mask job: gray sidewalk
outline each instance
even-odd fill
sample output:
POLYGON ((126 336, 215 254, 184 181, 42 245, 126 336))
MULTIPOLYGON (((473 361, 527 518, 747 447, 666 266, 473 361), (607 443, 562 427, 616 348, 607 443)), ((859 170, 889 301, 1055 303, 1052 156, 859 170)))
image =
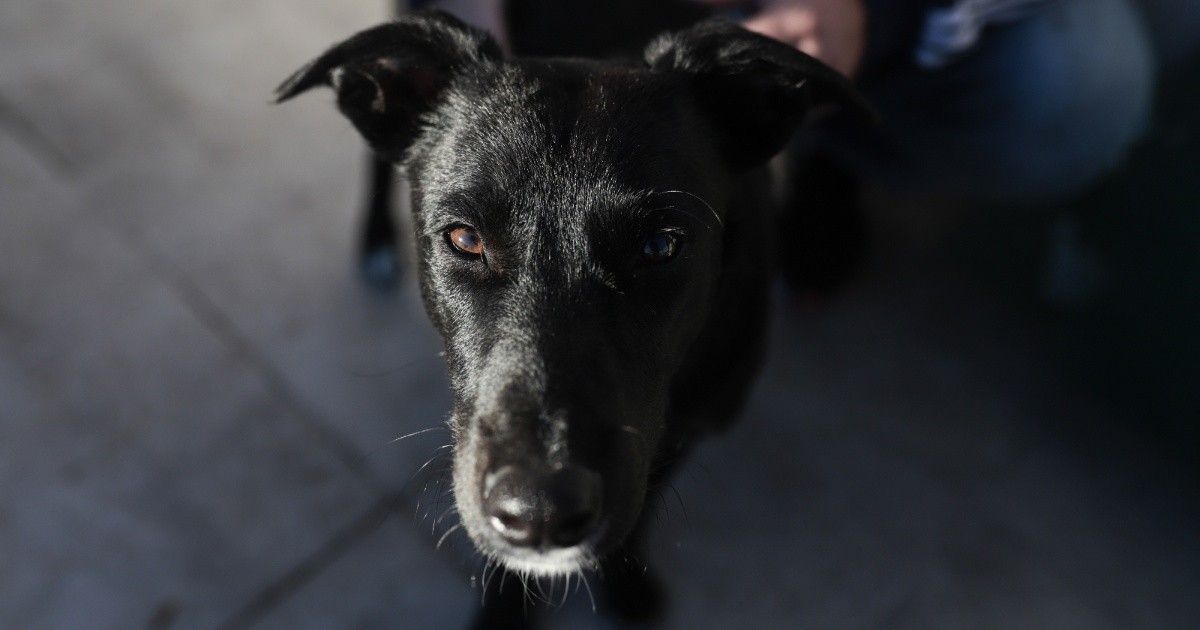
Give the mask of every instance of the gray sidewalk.
MULTIPOLYGON (((437 491, 408 481, 447 436, 439 432, 393 443, 396 436, 439 424, 449 406, 439 348, 410 283, 398 296, 380 296, 359 285, 351 267, 363 155, 359 139, 320 95, 278 108, 265 105, 275 83, 333 40, 383 18, 383 3, 299 1, 200 2, 18 0, 0 4, 0 628, 216 627, 226 622, 282 628, 416 628, 461 626, 478 604, 469 566, 453 551, 433 549, 446 524, 430 531, 437 491)), ((812 313, 780 305, 770 363, 740 426, 703 447, 665 499, 651 552, 672 587, 672 627, 1188 627, 1200 620, 1200 545, 1190 515, 1195 497, 1131 437, 1116 431, 1102 440, 1110 459, 1074 441, 1071 427, 1105 424, 1105 406, 1060 378, 1040 327, 956 277, 891 267, 877 272, 830 307, 812 313)), ((581 591, 558 618, 560 626, 595 625, 581 591)))

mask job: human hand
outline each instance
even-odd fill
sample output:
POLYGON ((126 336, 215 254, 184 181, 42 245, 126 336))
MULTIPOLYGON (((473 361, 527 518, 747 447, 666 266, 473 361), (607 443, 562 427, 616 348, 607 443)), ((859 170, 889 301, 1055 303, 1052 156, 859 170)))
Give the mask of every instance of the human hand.
MULTIPOLYGON (((822 61, 848 77, 853 77, 859 69, 866 46, 866 10, 861 0, 764 0, 760 11, 743 21, 744 27, 792 46, 822 61)), ((729 6, 732 0, 698 0, 704 3, 716 6, 729 6)))
POLYGON ((433 7, 449 12, 467 23, 489 32, 502 48, 508 49, 508 35, 503 16, 502 0, 434 0, 433 7))

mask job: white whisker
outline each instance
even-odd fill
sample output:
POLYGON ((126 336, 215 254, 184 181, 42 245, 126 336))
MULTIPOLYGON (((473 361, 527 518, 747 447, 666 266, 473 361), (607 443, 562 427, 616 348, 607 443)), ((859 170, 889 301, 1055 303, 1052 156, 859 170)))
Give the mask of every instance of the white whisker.
POLYGON ((722 219, 709 202, 697 195, 688 191, 680 190, 674 190, 658 191, 654 194, 682 194, 690 197, 698 201, 706 207, 716 220, 719 226, 723 228, 724 224, 722 219))
POLYGON ((447 509, 440 515, 435 519, 432 525, 432 531, 436 531, 437 527, 444 518, 452 512, 456 512, 457 510, 456 506, 452 505, 451 507, 447 509))
POLYGON ((460 523, 455 525, 449 529, 440 537, 435 546, 435 551, 439 550, 441 546, 450 535, 457 530, 464 526, 460 523))
POLYGON ((522 582, 523 590, 522 603, 523 611, 527 611, 527 603, 532 602, 532 597, 528 585, 528 572, 522 571, 518 574, 522 582))
POLYGON ((484 568, 481 573, 481 606, 486 607, 486 602, 488 579, 488 569, 496 559, 488 557, 485 562, 484 568))
POLYGON ((585 574, 581 570, 579 574, 584 584, 586 590, 588 594, 591 607, 593 614, 597 613, 596 612, 596 605, 594 597, 588 581, 585 574))
POLYGON ((445 430, 446 428, 442 426, 433 426, 401 436, 389 441, 388 444, 392 444, 412 437, 433 431, 440 430, 445 430))
POLYGON ((437 459, 441 455, 440 454, 436 454, 419 467, 413 475, 414 479, 418 475, 437 459))
MULTIPOLYGON (((542 576, 537 576, 535 579, 535 584, 538 592, 543 603, 552 606, 552 599, 550 595, 549 596, 541 582, 542 576)), ((551 581, 553 577, 551 574, 551 581)))

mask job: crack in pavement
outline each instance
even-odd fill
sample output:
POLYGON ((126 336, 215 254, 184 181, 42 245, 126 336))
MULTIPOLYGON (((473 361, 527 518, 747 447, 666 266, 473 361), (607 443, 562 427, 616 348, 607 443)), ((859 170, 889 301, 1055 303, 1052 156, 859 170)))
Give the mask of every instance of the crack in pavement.
MULTIPOLYGON (((135 233, 76 211, 78 217, 109 231, 129 246, 155 279, 171 289, 198 321, 241 360, 261 379, 269 396, 283 407, 285 413, 297 419, 315 438, 317 442, 356 477, 367 484, 377 498, 374 504, 344 527, 331 534, 320 547, 254 593, 219 627, 235 629, 252 626, 282 604, 363 539, 373 533, 402 508, 417 504, 419 493, 410 480, 399 488, 391 488, 368 467, 369 456, 339 433, 320 412, 310 407, 288 381, 287 377, 237 325, 234 319, 185 272, 135 233)), ((0 94, 0 132, 6 133, 37 162, 68 185, 80 175, 81 165, 44 133, 33 120, 0 94)))
POLYGON ((72 159, 70 155, 41 131, 31 118, 23 113, 9 100, 0 93, 0 129, 6 130, 12 138, 46 168, 61 176, 71 177, 79 171, 79 164, 72 159))
POLYGON ((409 500, 408 494, 399 491, 383 495, 367 510, 347 525, 333 534, 321 547, 287 571, 277 579, 261 589, 219 626, 223 630, 236 630, 251 627, 284 602, 295 592, 310 582, 349 550, 355 544, 381 527, 389 516, 409 500))

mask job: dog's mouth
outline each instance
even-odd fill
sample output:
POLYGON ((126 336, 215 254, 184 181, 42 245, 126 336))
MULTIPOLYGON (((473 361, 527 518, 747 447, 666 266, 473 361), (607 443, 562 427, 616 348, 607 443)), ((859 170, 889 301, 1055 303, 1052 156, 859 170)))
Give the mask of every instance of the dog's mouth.
POLYGON ((483 527, 478 526, 479 521, 464 515, 463 522, 466 530, 477 550, 485 557, 517 575, 536 577, 560 577, 597 569, 601 559, 603 545, 605 524, 601 524, 601 529, 587 539, 569 547, 554 546, 526 547, 512 545, 494 533, 489 523, 483 527))
POLYGON ((492 540, 485 542, 491 549, 487 556, 501 565, 508 571, 516 574, 535 577, 560 577, 594 570, 598 567, 600 559, 595 550, 601 536, 596 536, 595 540, 586 541, 571 547, 557 547, 538 549, 529 549, 514 547, 492 540))

